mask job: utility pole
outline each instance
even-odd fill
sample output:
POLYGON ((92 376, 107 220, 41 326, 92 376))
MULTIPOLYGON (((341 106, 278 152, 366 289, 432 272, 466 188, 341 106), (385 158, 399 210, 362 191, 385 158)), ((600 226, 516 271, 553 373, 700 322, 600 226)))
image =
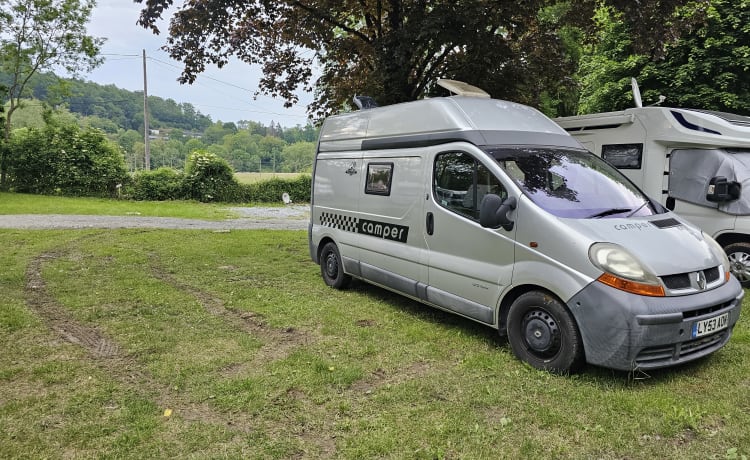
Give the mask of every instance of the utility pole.
POLYGON ((150 137, 148 109, 147 79, 146 66, 146 56, 145 49, 143 49, 143 64, 144 106, 144 170, 150 170, 150 152, 149 137, 150 137))

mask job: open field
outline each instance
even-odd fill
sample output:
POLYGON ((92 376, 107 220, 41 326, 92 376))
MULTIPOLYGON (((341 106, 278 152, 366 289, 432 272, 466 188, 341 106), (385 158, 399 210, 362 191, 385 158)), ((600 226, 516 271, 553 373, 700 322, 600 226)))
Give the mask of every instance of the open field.
POLYGON ((0 230, 4 250, 0 251, 0 458, 151 458, 155 457, 232 458, 669 458, 722 459, 750 457, 750 323, 747 304, 729 346, 705 360, 675 369, 634 375, 590 367, 577 376, 559 377, 531 369, 513 358, 507 345, 489 329, 361 283, 344 292, 326 288, 308 255, 305 231, 228 231, 136 230, 0 230))
MULTIPOLYGON (((274 173, 242 172, 236 172, 234 175, 238 182, 248 184, 276 178, 287 180, 292 180, 304 174, 302 173, 274 173)), ((310 172, 305 174, 310 175, 310 172)))

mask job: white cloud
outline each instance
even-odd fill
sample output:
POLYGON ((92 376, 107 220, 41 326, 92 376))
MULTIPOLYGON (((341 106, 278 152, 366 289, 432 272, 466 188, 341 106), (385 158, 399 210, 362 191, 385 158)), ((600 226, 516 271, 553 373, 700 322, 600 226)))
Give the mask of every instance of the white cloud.
MULTIPOLYGON (((160 48, 165 42, 166 20, 160 28, 162 35, 155 35, 136 24, 142 4, 121 0, 100 0, 94 10, 88 28, 89 34, 107 39, 101 51, 106 62, 82 78, 101 84, 113 84, 119 88, 135 91, 143 91, 143 68, 142 51, 146 52, 148 94, 174 100, 179 103, 190 103, 203 114, 210 115, 213 121, 225 121, 252 120, 267 124, 273 121, 287 127, 306 123, 306 105, 312 100, 312 94, 300 93, 300 104, 290 109, 284 108, 281 100, 263 96, 253 99, 253 94, 257 88, 261 73, 259 68, 234 60, 221 69, 210 67, 191 85, 182 85, 176 81, 182 68, 179 62, 172 60, 160 48)), ((175 10, 173 6, 166 15, 175 10)))

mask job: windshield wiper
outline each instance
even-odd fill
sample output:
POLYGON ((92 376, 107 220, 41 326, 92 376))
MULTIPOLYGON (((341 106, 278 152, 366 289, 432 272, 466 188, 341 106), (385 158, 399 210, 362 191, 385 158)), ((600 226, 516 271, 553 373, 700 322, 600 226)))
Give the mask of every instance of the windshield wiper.
POLYGON ((599 218, 611 215, 624 213, 632 210, 632 208, 612 208, 594 214, 590 216, 587 217, 590 218, 599 218))
POLYGON ((632 216, 639 211, 650 202, 647 200, 646 200, 637 208, 635 209, 626 216, 628 218, 632 216))

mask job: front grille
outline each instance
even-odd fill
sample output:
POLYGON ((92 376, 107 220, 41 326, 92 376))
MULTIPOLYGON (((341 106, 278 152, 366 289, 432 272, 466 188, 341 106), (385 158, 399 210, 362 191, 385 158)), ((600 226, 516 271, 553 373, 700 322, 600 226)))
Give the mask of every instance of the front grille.
POLYGON ((708 351, 712 349, 718 349, 728 338, 729 330, 723 330, 714 334, 683 342, 670 345, 644 348, 635 359, 635 363, 637 367, 654 367, 665 366, 688 360, 693 356, 703 351, 708 351))
POLYGON ((690 288, 691 284, 690 283, 689 274, 685 273, 681 274, 662 276, 662 280, 667 288, 671 290, 675 290, 686 289, 690 288))
MULTIPOLYGON (((693 283, 690 276, 694 277, 696 272, 690 272, 678 274, 661 276, 663 284, 670 290, 682 290, 689 289, 700 290, 693 283)), ((707 288, 708 287, 712 287, 710 285, 720 280, 721 276, 721 272, 720 267, 715 267, 701 271, 705 278, 707 288)))
POLYGON ((729 300, 728 302, 690 311, 683 311, 683 319, 688 319, 710 314, 719 311, 728 307, 734 302, 729 300))
POLYGON ((721 273, 720 272, 720 268, 718 267, 714 267, 716 268, 705 270, 704 273, 706 278, 706 282, 710 284, 711 283, 717 281, 720 277, 721 273))

